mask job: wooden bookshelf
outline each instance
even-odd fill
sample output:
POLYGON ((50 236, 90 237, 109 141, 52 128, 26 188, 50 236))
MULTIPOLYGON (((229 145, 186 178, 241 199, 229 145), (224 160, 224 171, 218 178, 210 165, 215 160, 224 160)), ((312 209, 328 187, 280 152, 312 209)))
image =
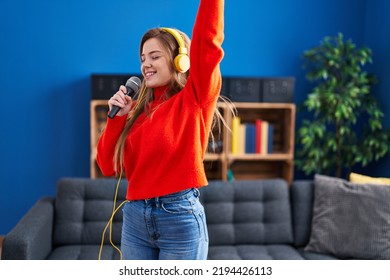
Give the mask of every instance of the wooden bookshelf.
POLYGON ((273 148, 272 153, 264 154, 249 153, 233 154, 232 149, 231 136, 227 139, 226 156, 228 162, 228 166, 236 180, 245 179, 274 178, 283 178, 289 183, 293 181, 294 159, 295 118, 296 110, 295 105, 290 103, 235 103, 238 115, 241 119, 241 123, 252 123, 257 119, 267 120, 274 127, 272 144, 273 148))
POLYGON ((98 141, 106 123, 108 110, 108 100, 92 100, 90 103, 90 139, 91 143, 90 144, 91 148, 90 161, 90 174, 91 178, 95 178, 104 177, 100 170, 96 162, 96 148, 98 141))
POLYGON ((1 260, 2 246, 4 240, 4 236, 0 236, 0 260, 1 260))
MULTIPOLYGON (((205 170, 209 180, 217 179, 228 180, 230 171, 233 175, 235 180, 267 178, 284 178, 289 184, 293 181, 294 157, 295 119, 296 109, 294 104, 288 103, 234 103, 238 114, 242 122, 252 122, 256 119, 261 119, 266 120, 273 125, 274 129, 273 134, 273 151, 269 154, 232 154, 232 137, 231 130, 223 126, 220 131, 214 130, 215 141, 220 144, 214 153, 207 153, 204 162, 205 170)), ((96 147, 98 140, 106 122, 108 108, 107 104, 107 100, 92 100, 91 106, 91 178, 103 177, 96 163, 96 147)), ((231 127, 233 115, 224 103, 217 104, 221 113, 229 126, 231 127)))

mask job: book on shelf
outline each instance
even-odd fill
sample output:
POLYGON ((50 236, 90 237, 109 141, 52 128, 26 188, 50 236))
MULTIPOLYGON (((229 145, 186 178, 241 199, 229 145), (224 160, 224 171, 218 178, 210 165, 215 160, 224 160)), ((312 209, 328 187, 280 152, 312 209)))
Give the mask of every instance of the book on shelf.
POLYGON ((245 125, 245 153, 255 153, 255 132, 256 134, 255 128, 255 124, 253 123, 248 123, 246 124, 245 125))
POLYGON ((261 135, 261 143, 260 154, 267 154, 268 148, 268 128, 269 124, 268 122, 263 120, 262 122, 260 131, 261 135))
POLYGON ((262 120, 260 119, 256 119, 255 122, 255 153, 261 154, 261 126, 262 120))
POLYGON ((234 117, 232 124, 232 147, 231 152, 236 155, 239 154, 268 154, 272 153, 273 149, 273 125, 267 121, 262 119, 256 119, 252 122, 247 122, 241 123, 241 119, 238 117, 234 117))
POLYGON ((267 149, 268 154, 271 154, 273 151, 273 139, 274 133, 273 129, 275 128, 273 126, 270 122, 268 125, 268 151, 267 149))
POLYGON ((232 141, 231 139, 232 144, 232 148, 231 150, 232 154, 239 154, 239 137, 240 131, 239 133, 240 128, 240 124, 241 122, 240 117, 236 116, 232 118, 232 141))
POLYGON ((243 154, 245 153, 246 139, 246 123, 241 123, 239 129, 239 142, 238 144, 239 148, 238 150, 239 154, 243 154))

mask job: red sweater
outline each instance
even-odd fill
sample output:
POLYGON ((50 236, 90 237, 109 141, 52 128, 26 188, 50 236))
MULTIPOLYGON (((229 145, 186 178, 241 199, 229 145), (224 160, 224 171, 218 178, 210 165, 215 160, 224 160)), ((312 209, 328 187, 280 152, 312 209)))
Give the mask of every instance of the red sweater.
MULTIPOLYGON (((221 46, 223 39, 223 18, 224 0, 201 0, 194 26, 190 54, 191 67, 189 76, 184 88, 178 93, 164 102, 159 101, 164 89, 160 88, 154 89, 155 100, 151 107, 159 105, 150 117, 145 117, 144 113, 140 115, 130 130, 126 140, 124 151, 124 165, 128 186, 126 199, 131 200, 143 199, 161 196, 190 188, 206 186, 208 182, 205 174, 203 162, 208 142, 214 111, 221 87, 220 61, 223 57, 223 51, 221 46)), ((97 163, 105 176, 114 176, 113 158, 114 151, 117 140, 126 123, 126 116, 120 117, 116 116, 113 120, 108 118, 105 130, 99 140, 97 148, 97 163)))

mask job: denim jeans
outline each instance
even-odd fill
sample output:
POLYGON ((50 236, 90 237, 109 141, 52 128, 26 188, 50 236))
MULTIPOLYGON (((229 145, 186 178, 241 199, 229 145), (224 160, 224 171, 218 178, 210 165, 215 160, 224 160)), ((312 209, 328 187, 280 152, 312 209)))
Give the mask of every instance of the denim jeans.
POLYGON ((148 259, 155 260, 170 260, 174 259, 181 260, 206 259, 208 251, 208 236, 206 224, 206 219, 203 207, 199 200, 199 190, 195 188, 176 193, 151 199, 131 201, 125 203, 123 210, 123 221, 121 247, 123 259, 132 260, 144 260, 148 259))

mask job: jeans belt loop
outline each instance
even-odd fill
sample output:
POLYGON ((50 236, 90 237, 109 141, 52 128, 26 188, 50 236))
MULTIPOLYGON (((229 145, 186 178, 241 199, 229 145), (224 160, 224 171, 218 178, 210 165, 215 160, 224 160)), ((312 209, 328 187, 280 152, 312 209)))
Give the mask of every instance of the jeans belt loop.
POLYGON ((155 204, 156 208, 159 208, 160 206, 160 202, 159 197, 156 197, 155 200, 155 204))

